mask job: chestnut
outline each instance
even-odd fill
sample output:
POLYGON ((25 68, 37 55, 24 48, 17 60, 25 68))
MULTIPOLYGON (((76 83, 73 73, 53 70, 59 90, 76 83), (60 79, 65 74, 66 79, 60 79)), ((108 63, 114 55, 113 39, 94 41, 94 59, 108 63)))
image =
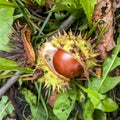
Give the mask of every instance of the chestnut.
POLYGON ((73 77, 76 77, 80 75, 83 71, 83 69, 79 62, 68 53, 61 49, 58 49, 54 55, 53 58, 53 63, 54 67, 58 73, 66 77, 71 77, 69 78, 73 77))

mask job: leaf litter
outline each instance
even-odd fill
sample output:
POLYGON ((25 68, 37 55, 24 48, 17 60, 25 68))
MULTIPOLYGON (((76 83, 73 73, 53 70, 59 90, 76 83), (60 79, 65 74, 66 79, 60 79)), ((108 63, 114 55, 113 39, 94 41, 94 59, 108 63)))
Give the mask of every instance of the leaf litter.
MULTIPOLYGON (((98 44, 96 48, 101 53, 101 57, 103 61, 107 56, 110 51, 115 47, 115 43, 113 39, 114 29, 114 19, 113 8, 111 0, 98 0, 97 4, 96 4, 94 13, 93 17, 93 21, 95 22, 99 20, 100 19, 102 19, 107 22, 107 27, 105 32, 98 44)), ((97 35, 99 31, 100 31, 104 24, 105 23, 101 23, 98 27, 98 31, 97 29, 96 34, 97 35)))

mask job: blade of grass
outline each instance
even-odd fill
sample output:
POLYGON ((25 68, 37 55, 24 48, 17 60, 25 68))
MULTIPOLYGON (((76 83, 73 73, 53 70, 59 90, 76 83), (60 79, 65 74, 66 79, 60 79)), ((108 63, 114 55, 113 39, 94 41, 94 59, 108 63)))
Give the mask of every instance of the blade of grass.
POLYGON ((38 94, 37 103, 38 107, 37 105, 37 110, 36 115, 37 115, 39 103, 41 94, 42 87, 41 83, 35 83, 35 86, 38 94), (39 84, 39 85, 38 86, 38 84, 39 84))
POLYGON ((46 113, 46 120, 48 120, 48 111, 46 105, 46 104, 42 95, 41 96, 41 101, 43 106, 46 113))
POLYGON ((99 41, 103 36, 108 25, 108 23, 106 22, 100 31, 100 32, 97 38, 96 43, 97 45, 99 41))
MULTIPOLYGON (((52 14, 52 12, 49 12, 48 16, 47 17, 40 30, 37 37, 36 38, 38 39, 40 35, 40 33, 41 35, 43 31, 49 20, 52 14)), ((51 10, 52 10, 57 6, 54 5, 51 10)))
MULTIPOLYGON (((99 19, 93 26, 88 33, 86 37, 86 39, 90 39, 89 38, 93 33, 101 22, 105 22, 105 26, 107 22, 101 19, 99 19)), ((103 27, 104 27, 104 26, 103 25, 103 27)), ((102 33, 101 32, 101 34, 102 34, 102 33)), ((100 40, 100 37, 99 38, 100 40)))
POLYGON ((37 90, 38 94, 38 106, 39 104, 40 100, 46 113, 46 120, 48 120, 48 111, 46 105, 46 104, 41 93, 42 88, 42 84, 41 83, 37 84, 39 83, 35 83, 35 86, 37 90))
POLYGON ((29 21, 28 15, 30 14, 27 10, 27 14, 25 10, 26 7, 25 6, 21 1, 17 0, 13 0, 14 3, 18 8, 23 15, 29 26, 33 31, 33 29, 31 23, 29 21))

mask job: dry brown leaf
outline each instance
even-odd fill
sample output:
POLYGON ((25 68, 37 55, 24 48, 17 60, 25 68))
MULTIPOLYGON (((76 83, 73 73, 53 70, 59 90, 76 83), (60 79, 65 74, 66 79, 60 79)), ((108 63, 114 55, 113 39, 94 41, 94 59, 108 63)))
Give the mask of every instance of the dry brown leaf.
MULTIPOLYGON (((93 20, 95 22, 99 20, 99 19, 103 19, 103 20, 107 21, 108 25, 108 26, 102 38, 99 42, 97 46, 96 45, 96 49, 100 51, 101 55, 101 59, 104 60, 109 52, 110 51, 115 47, 115 43, 113 39, 114 29, 113 23, 114 19, 113 21, 114 16, 113 12, 113 8, 111 0, 98 0, 97 4, 96 4, 94 13, 93 20)), ((98 27, 98 31, 96 32, 99 32, 103 26, 104 24, 105 23, 101 23, 98 27)))
POLYGON ((42 77, 42 76, 44 73, 42 69, 40 68, 36 68, 33 74, 32 78, 32 82, 35 82, 38 78, 42 77))
POLYGON ((27 26, 26 24, 25 26, 21 31, 21 37, 23 44, 25 52, 27 59, 27 63, 32 66, 34 65, 35 61, 35 56, 34 49, 33 48, 30 40, 31 36, 31 31, 27 26))
POLYGON ((58 95, 57 93, 52 93, 50 97, 49 96, 48 104, 52 107, 53 107, 58 95))

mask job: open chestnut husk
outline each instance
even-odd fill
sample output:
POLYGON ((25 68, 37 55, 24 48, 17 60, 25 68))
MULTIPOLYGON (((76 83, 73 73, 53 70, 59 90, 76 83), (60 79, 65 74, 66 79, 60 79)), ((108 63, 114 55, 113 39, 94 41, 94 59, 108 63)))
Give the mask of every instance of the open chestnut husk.
POLYGON ((38 65, 39 65, 42 70, 43 68, 44 75, 38 80, 44 82, 46 87, 52 86, 53 90, 53 91, 57 89, 57 91, 61 90, 65 90, 67 87, 68 89, 70 84, 69 84, 73 77, 78 79, 89 80, 89 75, 93 73, 93 70, 97 62, 96 56, 98 56, 98 54, 94 49, 94 48, 89 41, 82 38, 80 34, 78 36, 74 36, 70 30, 70 32, 69 34, 65 33, 62 36, 59 32, 59 35, 53 38, 50 42, 46 42, 41 46, 39 50, 38 65))

